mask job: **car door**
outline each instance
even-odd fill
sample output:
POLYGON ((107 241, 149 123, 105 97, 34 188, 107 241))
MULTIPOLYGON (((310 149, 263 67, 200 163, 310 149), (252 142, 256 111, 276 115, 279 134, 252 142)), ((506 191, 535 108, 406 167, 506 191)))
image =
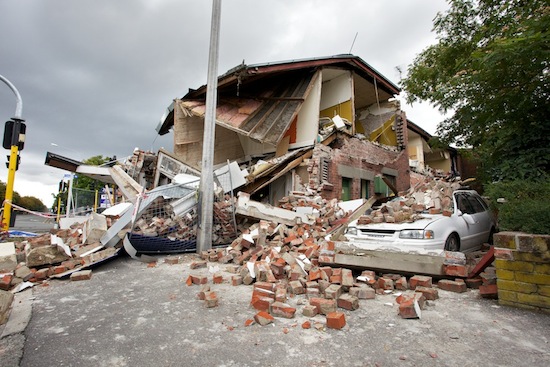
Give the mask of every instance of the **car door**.
POLYGON ((482 202, 482 200, 472 193, 464 192, 459 194, 463 203, 462 218, 465 221, 467 229, 467 234, 461 240, 461 250, 469 250, 476 247, 480 247, 481 244, 487 240, 491 226, 490 221, 490 217, 488 214, 488 209, 482 202))

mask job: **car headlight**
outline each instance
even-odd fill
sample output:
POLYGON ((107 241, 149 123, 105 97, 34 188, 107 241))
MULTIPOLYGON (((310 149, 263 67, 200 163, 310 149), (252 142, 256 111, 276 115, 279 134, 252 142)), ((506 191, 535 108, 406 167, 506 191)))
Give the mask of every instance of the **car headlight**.
POLYGON ((357 228, 355 227, 348 227, 346 230, 345 234, 353 235, 357 235, 357 228))
POLYGON ((399 236, 400 238, 411 239, 433 239, 434 237, 434 232, 431 230, 401 230, 399 236))

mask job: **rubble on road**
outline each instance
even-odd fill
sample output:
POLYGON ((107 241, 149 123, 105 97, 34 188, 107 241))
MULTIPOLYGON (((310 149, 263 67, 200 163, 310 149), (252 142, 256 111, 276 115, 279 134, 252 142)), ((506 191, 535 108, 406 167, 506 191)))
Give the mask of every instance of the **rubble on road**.
MULTIPOLYGON (((207 308, 218 307, 220 295, 213 287, 226 281, 235 286, 252 286, 250 307, 259 313, 251 315, 249 324, 265 325, 273 322, 274 318, 294 318, 296 314, 311 318, 322 314, 326 319, 324 324, 312 323, 317 330, 345 328, 348 324, 345 314, 358 311, 364 303, 384 295, 399 294, 397 314, 403 318, 420 318, 427 301, 434 301, 443 296, 438 291, 464 292, 468 286, 480 289, 480 295, 494 298, 496 286, 487 258, 483 268, 476 267, 476 278, 467 278, 480 259, 468 258, 461 253, 444 253, 443 274, 455 280, 443 279, 434 286, 430 276, 420 274, 408 277, 404 274, 378 272, 368 269, 355 277, 351 269, 332 264, 337 244, 332 239, 350 219, 373 202, 361 201, 347 206, 335 200, 328 200, 303 192, 292 192, 290 196, 280 199, 278 209, 252 201, 248 195, 240 195, 238 200, 225 193, 215 204, 214 215, 224 218, 223 225, 217 226, 214 241, 231 245, 202 252, 189 266, 193 271, 186 280, 187 286, 202 286, 198 296, 207 308), (233 205, 237 206, 240 221, 231 220, 233 205), (212 271, 208 278, 200 272, 205 267, 212 271), (293 298, 304 301, 292 306, 288 301, 293 298), (225 276, 219 268, 223 265, 229 276, 225 276)), ((16 243, 4 243, 0 249, 0 291, 14 291, 19 284, 39 284, 53 278, 69 278, 74 281, 92 279, 90 267, 117 256, 122 249, 122 238, 131 231, 149 238, 155 238, 169 232, 172 240, 180 240, 196 231, 196 210, 186 210, 178 216, 174 198, 158 196, 149 203, 157 209, 141 215, 132 226, 129 216, 133 204, 112 211, 112 215, 91 214, 84 223, 75 223, 68 228, 54 231, 16 243), (165 215, 150 215, 161 212, 165 215)), ((446 201, 457 184, 438 181, 431 183, 421 183, 402 200, 388 203, 370 214, 375 218, 412 219, 417 208, 447 210, 446 201)), ((165 259, 166 265, 180 265, 179 257, 171 256, 165 259)))

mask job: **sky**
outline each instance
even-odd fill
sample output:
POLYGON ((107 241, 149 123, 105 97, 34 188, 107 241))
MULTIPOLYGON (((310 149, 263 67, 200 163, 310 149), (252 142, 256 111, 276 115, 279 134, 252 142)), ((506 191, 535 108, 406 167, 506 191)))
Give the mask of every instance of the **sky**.
MULTIPOLYGON (((130 156, 135 148, 157 152, 161 147, 172 151, 173 133, 158 137, 155 129, 166 108, 173 100, 206 83, 212 8, 212 0, 0 0, 0 73, 16 87, 22 98, 22 116, 26 124, 26 140, 13 188, 22 196, 36 196, 50 208, 60 180, 68 172, 44 165, 47 151, 78 160, 98 155, 121 158, 130 156)), ((419 52, 437 41, 432 29, 434 17, 449 8, 445 0, 343 0, 222 0, 218 71, 219 75, 242 63, 251 64, 351 53, 360 57, 396 85, 419 52)), ((410 120, 433 135, 443 115, 426 103, 410 105, 401 105, 410 120)), ((17 98, 7 85, 0 81, 0 124, 15 116, 17 98)), ((0 181, 7 182, 8 169, 0 163, 0 181)))

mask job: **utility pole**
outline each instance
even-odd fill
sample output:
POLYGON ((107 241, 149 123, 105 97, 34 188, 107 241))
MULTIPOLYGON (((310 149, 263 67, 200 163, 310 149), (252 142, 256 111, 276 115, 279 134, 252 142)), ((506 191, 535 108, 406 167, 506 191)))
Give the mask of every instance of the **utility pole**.
POLYGON ((7 79, 0 74, 0 79, 12 90, 16 97, 16 107, 15 116, 11 120, 6 122, 5 127, 3 143, 3 147, 6 149, 10 149, 10 153, 8 167, 8 176, 5 195, 4 210, 2 218, 2 230, 8 231, 10 225, 11 217, 14 181, 15 177, 15 172, 18 168, 19 164, 19 151, 23 149, 24 145, 26 126, 22 117, 22 99, 16 87, 7 79))
POLYGON ((217 98, 217 76, 220 27, 221 11, 221 0, 213 0, 209 54, 207 82, 206 107, 204 125, 203 145, 201 178, 199 190, 200 196, 200 217, 198 242, 197 251, 199 253, 212 248, 213 212, 213 194, 214 190, 213 173, 213 164, 215 133, 216 112, 217 98))

